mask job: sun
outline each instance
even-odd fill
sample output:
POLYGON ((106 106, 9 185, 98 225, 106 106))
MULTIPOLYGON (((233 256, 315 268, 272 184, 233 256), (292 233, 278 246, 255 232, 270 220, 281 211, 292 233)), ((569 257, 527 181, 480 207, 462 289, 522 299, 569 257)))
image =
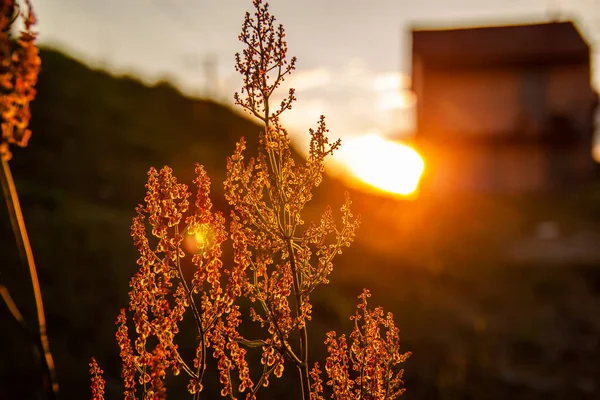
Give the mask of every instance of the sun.
POLYGON ((418 188, 420 179, 425 167, 422 157, 412 148, 404 144, 386 139, 376 134, 371 134, 347 140, 342 147, 339 155, 343 164, 359 180, 381 191, 407 196, 415 193, 418 188))

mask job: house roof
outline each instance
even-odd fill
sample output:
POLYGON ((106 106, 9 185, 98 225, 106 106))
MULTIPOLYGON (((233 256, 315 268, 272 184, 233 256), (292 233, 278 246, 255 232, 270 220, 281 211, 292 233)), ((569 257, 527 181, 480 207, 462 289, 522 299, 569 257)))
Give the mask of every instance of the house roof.
POLYGON ((457 65, 524 63, 539 63, 563 61, 582 62, 589 62, 590 47, 580 33, 573 22, 554 22, 526 25, 497 26, 451 29, 412 29, 413 47, 413 56, 417 56, 426 62, 457 65))

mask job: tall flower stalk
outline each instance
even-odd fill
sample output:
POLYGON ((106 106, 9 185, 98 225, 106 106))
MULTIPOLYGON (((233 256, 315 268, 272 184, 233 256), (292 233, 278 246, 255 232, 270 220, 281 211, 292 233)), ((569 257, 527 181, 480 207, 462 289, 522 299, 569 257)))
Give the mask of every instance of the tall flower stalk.
MULTIPOLYGON (((57 398, 58 389, 53 358, 50 350, 42 297, 34 258, 27 232, 16 188, 9 164, 11 156, 10 145, 25 147, 31 134, 28 126, 31 115, 29 105, 35 97, 35 88, 40 66, 40 60, 35 42, 36 35, 32 28, 36 20, 29 0, 25 0, 26 10, 21 10, 15 0, 6 0, 0 4, 0 109, 1 127, 0 150, 0 179, 18 249, 22 262, 29 268, 35 300, 39 330, 38 334, 30 332, 41 355, 45 378, 45 386, 48 398, 57 398), (15 22, 20 18, 22 19, 24 28, 15 38, 11 32, 15 22)), ((29 330, 21 314, 5 286, 0 285, 0 294, 14 317, 28 332, 29 330)))
POLYGON ((276 26, 267 5, 254 0, 254 17, 247 13, 239 40, 246 45, 242 55, 236 55, 236 70, 242 74, 244 83, 241 94, 236 93, 235 102, 261 121, 263 129, 260 135, 258 156, 243 163, 244 140, 239 142, 233 157, 228 160, 228 176, 225 182, 226 198, 234 208, 232 230, 234 234, 234 246, 241 263, 249 267, 250 277, 244 291, 252 302, 261 304, 257 310, 251 309, 252 317, 263 326, 268 326, 268 343, 275 344, 281 356, 289 358, 299 371, 303 398, 309 399, 310 388, 307 320, 311 319, 312 306, 309 297, 318 285, 328 282, 327 278, 332 269, 333 258, 352 242, 359 221, 352 216, 348 197, 342 209, 343 217, 341 228, 337 228, 333 220, 331 210, 327 210, 319 224, 310 224, 307 229, 300 230, 304 224, 302 213, 305 205, 311 198, 313 189, 320 184, 324 170, 323 160, 340 146, 340 140, 329 144, 325 119, 321 117, 315 130, 310 130, 310 152, 305 164, 296 164, 292 158, 288 133, 280 124, 279 115, 291 108, 295 99, 294 90, 290 89, 288 95, 275 109, 272 105, 272 97, 276 90, 295 67, 296 58, 288 59, 283 25, 276 26), (296 330, 300 334, 297 346, 291 338, 296 330))
MULTIPOLYGON (((307 159, 301 162, 293 159, 288 133, 280 122, 281 114, 291 109, 296 100, 293 88, 278 105, 272 104, 276 91, 295 68, 296 58, 288 58, 284 27, 276 25, 267 3, 254 0, 254 14, 246 14, 239 39, 246 48, 236 56, 236 69, 243 77, 242 90, 234 96, 236 103, 260 121, 258 154, 247 157, 245 139, 241 138, 227 161, 227 176, 224 183, 225 197, 232 208, 228 232, 223 214, 212 210, 209 179, 202 166, 196 164, 195 197, 192 207, 187 185, 178 182, 169 167, 150 169, 145 202, 138 206, 131 233, 139 253, 139 270, 131 280, 129 312, 122 310, 117 321, 126 399, 166 399, 166 373, 187 374, 189 392, 195 400, 201 397, 208 356, 217 360, 222 397, 256 399, 260 389, 267 386, 273 377, 280 378, 289 366, 297 371, 300 383, 299 392, 304 400, 324 399, 322 373, 318 363, 311 364, 308 324, 312 317, 311 295, 319 286, 328 284, 335 257, 354 240, 360 220, 352 214, 348 195, 340 209, 341 221, 336 223, 331 208, 326 208, 319 221, 305 223, 303 210, 312 197, 312 192, 322 181, 325 160, 340 146, 340 141, 329 142, 324 116, 320 118, 315 129, 309 130, 310 150, 307 159), (180 322, 186 315, 194 319, 196 326, 196 350, 193 356, 181 354, 175 340, 180 322), (241 335, 241 300, 250 301, 249 317, 262 328, 258 339, 241 335), (183 270, 190 239, 197 244, 190 261, 195 270, 192 279, 186 278, 183 270), (221 247, 229 237, 233 248, 233 264, 223 265, 221 247), (247 356, 252 350, 260 353, 261 367, 257 370, 250 367, 247 356), (135 340, 131 340, 128 317, 135 327, 135 340)), ((366 300, 369 294, 366 290, 361 297, 350 347, 345 345, 345 336, 330 332, 325 340, 330 352, 325 367, 333 399, 393 399, 402 394, 400 365, 409 355, 399 353, 399 336, 391 315, 384 317, 382 309, 368 310, 366 300)), ((97 364, 93 360, 93 399, 102 399, 104 386, 97 364)))

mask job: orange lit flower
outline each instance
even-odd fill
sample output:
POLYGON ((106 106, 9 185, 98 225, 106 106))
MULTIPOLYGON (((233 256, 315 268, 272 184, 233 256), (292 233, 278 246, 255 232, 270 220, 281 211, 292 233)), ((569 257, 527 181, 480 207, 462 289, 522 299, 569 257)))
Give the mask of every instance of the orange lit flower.
POLYGON ((105 380, 102 378, 103 370, 99 367, 95 358, 92 358, 89 365, 90 369, 90 373, 92 377, 91 381, 92 381, 91 385, 92 393, 92 400, 104 400, 104 396, 105 380))
MULTIPOLYGON (((287 131, 280 124, 278 115, 292 107, 295 97, 292 89, 278 108, 271 108, 269 100, 273 92, 294 69, 295 57, 288 61, 284 28, 275 25, 267 4, 254 0, 255 15, 247 14, 239 38, 246 46, 243 55, 236 55, 236 69, 243 75, 244 85, 235 102, 262 122, 264 129, 260 132, 258 154, 247 159, 245 139, 241 138, 227 162, 227 175, 224 185, 225 197, 232 209, 228 234, 223 214, 212 210, 209 178, 202 166, 196 165, 194 205, 190 208, 188 186, 177 181, 169 167, 149 170, 144 204, 138 205, 131 229, 131 236, 139 253, 137 273, 132 277, 129 308, 136 338, 131 343, 124 309, 119 316, 117 338, 121 351, 126 399, 134 399, 138 387, 146 399, 161 399, 166 396, 165 377, 169 371, 176 375, 182 370, 189 376, 187 390, 199 399, 209 350, 217 363, 222 396, 234 399, 239 392, 247 399, 255 399, 259 388, 268 386, 270 377, 282 377, 287 363, 299 371, 304 400, 322 400, 323 385, 318 363, 310 371, 307 323, 312 317, 311 295, 318 286, 329 283, 335 257, 351 244, 360 222, 352 213, 348 195, 340 208, 341 221, 336 223, 331 209, 327 208, 319 221, 304 223, 304 208, 312 197, 312 192, 322 181, 325 159, 340 146, 340 140, 329 143, 324 116, 320 118, 315 129, 310 131, 310 150, 308 158, 301 162, 294 160, 287 131), (178 324, 186 314, 193 316, 197 329, 196 351, 192 363, 180 354, 174 339, 179 332, 178 324), (262 328, 262 336, 254 341, 240 335, 242 297, 253 303, 248 315, 262 328), (252 379, 246 356, 251 349, 259 350, 262 370, 256 381, 252 379), (229 236, 233 243, 233 265, 224 265, 221 246, 229 236), (183 249, 186 236, 196 236, 201 245, 186 254, 183 249), (182 271, 185 261, 195 269, 191 278, 182 271)), ((343 334, 339 339, 333 331, 327 337, 329 355, 325 367, 336 398, 355 399, 358 390, 378 399, 391 399, 401 394, 401 373, 391 371, 409 355, 399 353, 399 336, 390 314, 384 319, 382 309, 368 310, 366 300, 369 295, 365 290, 361 298, 349 347, 343 334), (381 338, 382 326, 386 336, 381 338)))
POLYGON ((11 144, 23 147, 27 145, 31 132, 28 128, 29 121, 31 117, 29 105, 36 95, 35 85, 37 80, 41 63, 35 43, 37 34, 31 29, 36 20, 29 0, 25 1, 27 12, 22 12, 14 0, 5 0, 0 6, 0 111, 1 123, 0 156, 10 159, 11 153, 9 148, 11 144), (19 17, 23 19, 24 29, 16 38, 11 35, 11 26, 19 17))

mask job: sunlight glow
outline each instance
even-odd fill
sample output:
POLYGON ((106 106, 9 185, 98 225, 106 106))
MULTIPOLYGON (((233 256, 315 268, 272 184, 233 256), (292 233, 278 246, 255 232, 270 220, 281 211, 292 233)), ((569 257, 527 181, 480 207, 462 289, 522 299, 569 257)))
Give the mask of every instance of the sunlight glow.
POLYGON ((410 77, 405 74, 394 72, 392 73, 385 73, 375 76, 373 83, 373 88, 378 94, 379 99, 378 104, 379 109, 385 111, 399 109, 409 109, 414 107, 416 101, 415 96, 412 90, 410 90, 410 77))
POLYGON ((378 107, 382 110, 407 109, 413 108, 416 102, 416 98, 413 92, 407 91, 397 92, 385 93, 380 96, 378 107))
POLYGON ((594 144, 592 150, 592 156, 594 160, 596 163, 600 163, 600 144, 594 144))
POLYGON ((214 241, 214 234, 209 224, 201 224, 192 229, 184 237, 183 245, 184 249, 189 253, 195 254, 199 253, 203 253, 211 248, 214 241))
POLYGON ((330 70, 323 68, 316 68, 318 69, 298 70, 288 78, 286 78, 287 82, 287 86, 292 87, 299 92, 324 86, 330 82, 332 78, 332 74, 330 70))
POLYGON ((417 190, 420 179, 424 169, 424 161, 416 151, 407 145, 385 139, 377 134, 369 134, 346 141, 340 152, 341 160, 358 179, 382 191, 403 195, 411 195, 417 190))
POLYGON ((406 89, 410 88, 411 84, 411 76, 398 72, 389 72, 376 75, 373 80, 373 87, 376 91, 381 92, 397 92, 406 89))

